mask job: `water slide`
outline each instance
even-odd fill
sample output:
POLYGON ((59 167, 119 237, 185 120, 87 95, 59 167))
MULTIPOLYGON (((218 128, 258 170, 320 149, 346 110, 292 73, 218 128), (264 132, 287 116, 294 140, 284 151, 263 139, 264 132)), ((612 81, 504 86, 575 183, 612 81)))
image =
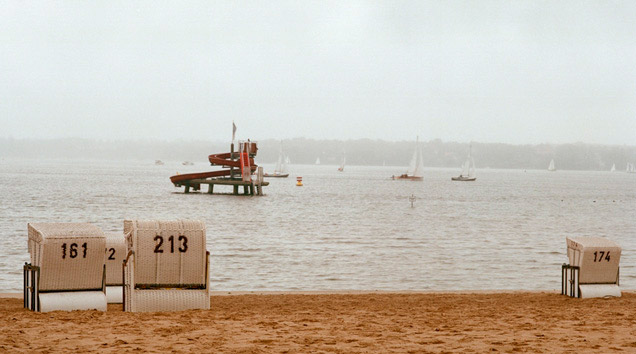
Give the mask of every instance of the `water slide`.
MULTIPOLYGON (((214 171, 182 174, 178 174, 170 177, 171 182, 174 184, 181 184, 191 180, 200 179, 204 179, 214 177, 230 176, 232 170, 228 169, 214 171)), ((211 164, 226 167, 235 167, 237 170, 233 173, 240 175, 241 171, 241 159, 237 158, 241 155, 238 153, 234 153, 236 160, 232 160, 232 153, 222 153, 209 155, 208 159, 211 164)), ((249 157, 249 166, 251 166, 251 171, 253 174, 257 167, 254 163, 253 157, 249 157)))

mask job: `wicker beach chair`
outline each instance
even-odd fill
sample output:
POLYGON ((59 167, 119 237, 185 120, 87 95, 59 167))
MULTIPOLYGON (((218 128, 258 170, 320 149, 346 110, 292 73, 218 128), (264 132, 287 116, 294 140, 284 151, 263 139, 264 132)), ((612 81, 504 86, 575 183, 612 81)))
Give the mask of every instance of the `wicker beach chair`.
POLYGON ((124 221, 124 232, 126 236, 128 252, 124 264, 124 311, 138 312, 177 311, 191 309, 210 309, 209 287, 209 253, 206 249, 205 224, 200 221, 181 220, 175 221, 159 221, 153 220, 145 221, 124 221))
POLYGON ((569 264, 562 264, 562 293, 574 297, 584 298, 601 297, 621 297, 621 292, 619 286, 619 265, 621 253, 621 247, 609 239, 598 237, 566 238, 569 264))
POLYGON ((121 233, 106 233, 106 294, 108 303, 122 303, 123 299, 123 287, 122 264, 125 258, 127 249, 125 236, 121 233))
POLYGON ((105 291, 105 238, 103 232, 96 226, 84 223, 36 223, 28 225, 28 245, 31 263, 26 263, 24 267, 24 307, 32 310, 44 312, 58 310, 75 310, 94 309, 105 311, 107 306, 105 291))

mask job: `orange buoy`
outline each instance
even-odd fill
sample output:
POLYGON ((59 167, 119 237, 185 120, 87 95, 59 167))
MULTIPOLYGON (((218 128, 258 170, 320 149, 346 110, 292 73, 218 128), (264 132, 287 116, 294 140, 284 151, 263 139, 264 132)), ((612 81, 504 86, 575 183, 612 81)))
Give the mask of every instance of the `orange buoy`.
POLYGON ((303 186, 302 179, 302 177, 300 176, 297 177, 297 181, 296 185, 299 186, 303 186))

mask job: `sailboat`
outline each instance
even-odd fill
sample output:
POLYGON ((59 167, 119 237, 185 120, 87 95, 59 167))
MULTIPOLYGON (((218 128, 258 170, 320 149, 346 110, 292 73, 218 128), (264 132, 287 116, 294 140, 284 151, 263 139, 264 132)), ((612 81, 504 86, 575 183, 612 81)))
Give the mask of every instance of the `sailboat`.
POLYGON ((315 162, 315 165, 320 165, 320 158, 318 157, 315 162))
POLYGON ((409 168, 406 173, 398 176, 392 176, 392 179, 402 179, 419 181, 423 181, 423 156, 420 144, 419 143, 419 136, 416 139, 416 146, 409 168))
POLYGON ((474 160, 471 155, 472 145, 469 150, 468 156, 466 160, 462 166, 462 170, 461 174, 457 177, 451 177, 451 181, 476 181, 475 169, 475 165, 474 160))
POLYGON ((343 152, 342 160, 340 166, 338 167, 338 171, 341 172, 345 171, 344 170, 345 163, 346 161, 346 157, 343 152))
POLYGON ((556 171, 554 159, 552 159, 549 165, 548 170, 549 171, 553 172, 556 171))
POLYGON ((631 163, 627 163, 626 172, 629 173, 636 173, 636 167, 635 165, 631 163))
POLYGON ((615 164, 613 164, 610 170, 610 172, 615 172, 616 171, 615 164))
POLYGON ((287 164, 288 158, 283 154, 282 145, 282 141, 281 144, 278 159, 273 173, 272 174, 266 173, 263 174, 264 177, 276 177, 285 178, 289 176, 289 174, 287 170, 287 164))

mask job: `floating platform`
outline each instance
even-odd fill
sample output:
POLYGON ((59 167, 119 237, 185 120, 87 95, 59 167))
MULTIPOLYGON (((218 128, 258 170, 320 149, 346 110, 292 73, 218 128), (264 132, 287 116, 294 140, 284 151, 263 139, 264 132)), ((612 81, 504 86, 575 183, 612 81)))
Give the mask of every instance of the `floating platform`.
POLYGON ((254 157, 256 156, 258 149, 256 142, 249 141, 239 141, 239 152, 234 152, 234 143, 231 144, 231 152, 227 153, 213 154, 208 156, 208 160, 212 166, 221 166, 228 169, 213 171, 182 174, 178 174, 170 177, 171 182, 177 187, 185 187, 185 193, 189 193, 191 188, 195 191, 200 191, 202 183, 208 185, 208 194, 214 194, 214 185, 233 185, 233 195, 239 195, 239 189, 243 185, 243 195, 263 195, 262 187, 270 184, 263 181, 263 170, 254 163, 254 157))
POLYGON ((263 195, 262 186, 267 186, 270 182, 263 181, 259 183, 256 181, 244 181, 240 179, 220 178, 211 178, 207 179, 203 178, 201 179, 192 179, 176 182, 174 182, 175 187, 185 187, 184 193, 189 193, 191 188, 194 191, 200 191, 202 184, 208 184, 207 194, 214 194, 214 185, 229 185, 233 186, 233 194, 238 196, 241 185, 243 188, 243 195, 263 195))

